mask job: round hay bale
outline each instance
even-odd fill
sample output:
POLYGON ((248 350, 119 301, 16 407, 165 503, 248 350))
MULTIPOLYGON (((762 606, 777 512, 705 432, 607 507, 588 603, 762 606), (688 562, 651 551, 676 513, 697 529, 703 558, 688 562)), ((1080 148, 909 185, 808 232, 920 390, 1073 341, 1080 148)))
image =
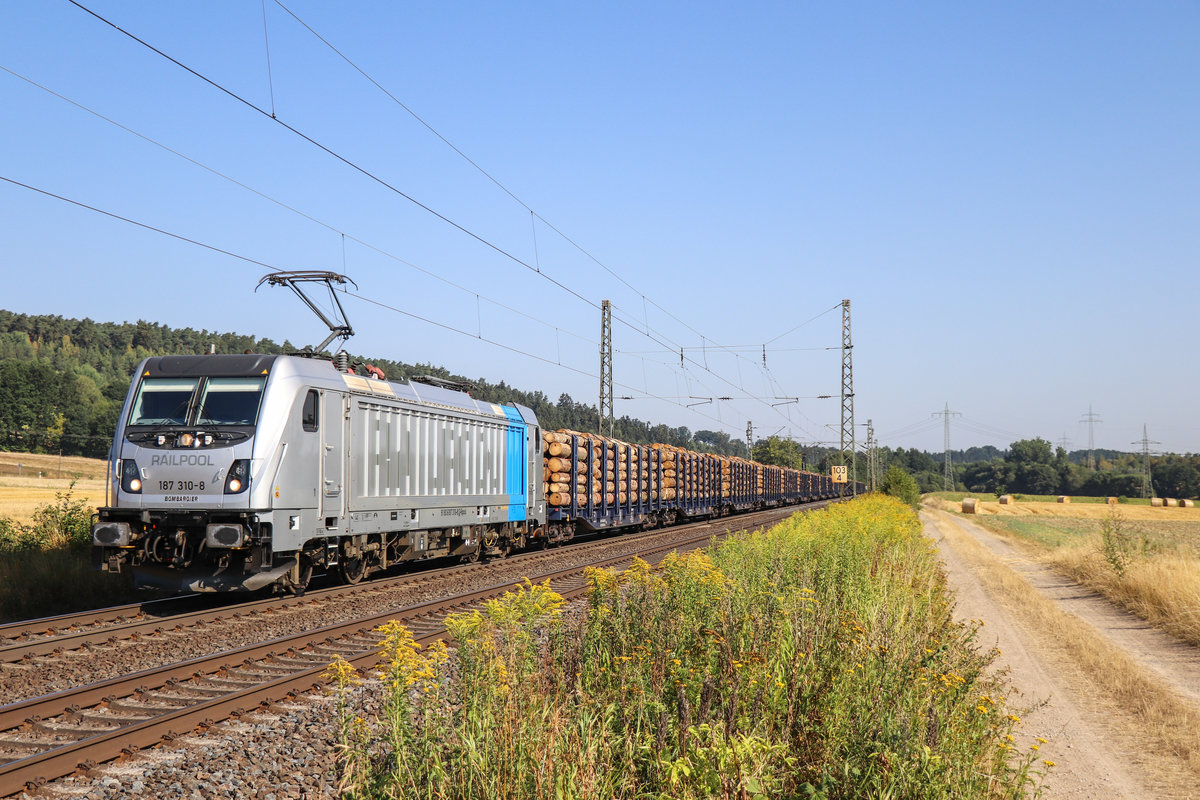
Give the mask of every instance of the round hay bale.
POLYGON ((1185 508, 1190 508, 1195 507, 1195 501, 1190 499, 1179 499, 1179 506, 1185 508))
POLYGON ((1068 504, 1071 502, 1071 498, 1068 496, 1058 496, 1057 502, 1061 504, 1068 504))
POLYGON ((1167 498, 1164 502, 1166 507, 1178 507, 1179 504, 1177 499, 1173 498, 1167 498))
POLYGON ((1150 499, 1150 505, 1153 507, 1163 507, 1164 503, 1162 498, 1155 497, 1150 499))
POLYGON ((1008 494, 999 496, 999 504, 1004 505, 1011 505, 1015 504, 1013 496, 1008 494))
POLYGON ((1106 501, 1106 504, 1111 505, 1116 505, 1119 503, 1119 499, 1117 497, 1113 497, 1109 496, 1106 501))
POLYGON ((979 512, 981 504, 976 498, 964 498, 962 501, 962 513, 967 514, 976 514, 979 512))

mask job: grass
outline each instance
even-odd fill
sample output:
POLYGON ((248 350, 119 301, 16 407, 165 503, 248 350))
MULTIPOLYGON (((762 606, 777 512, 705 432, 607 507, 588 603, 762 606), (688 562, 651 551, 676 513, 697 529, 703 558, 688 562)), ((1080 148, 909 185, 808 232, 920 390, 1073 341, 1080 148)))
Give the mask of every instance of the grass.
POLYGON ((1188 643, 1200 646, 1200 521, 1128 518, 1118 505, 1100 519, 983 515, 974 520, 990 530, 1016 537, 1037 547, 1043 561, 1073 580, 1096 591, 1114 603, 1188 643))
MULTIPOLYGON (((970 563, 973 572, 981 577, 989 593, 1014 615, 1025 620, 1029 630, 1042 632, 1042 643, 1047 650, 1083 672, 1086 684, 1079 690, 1104 706, 1103 714, 1119 747, 1137 753, 1137 759, 1146 765, 1144 772, 1164 784, 1158 787, 1164 795, 1190 797, 1200 776, 1200 712, 1150 675, 1131 658, 1076 616, 1065 612, 1031 586, 1027 580, 954 525, 937 525, 945 537, 953 542, 954 549, 970 563)), ((1064 678, 1074 673, 1066 670, 1064 678)))
POLYGON ((419 651, 402 625, 384 626, 383 709, 377 714, 359 714, 349 703, 357 676, 336 660, 328 672, 338 686, 344 793, 350 797, 501 798, 757 798, 761 797, 1016 798, 1035 796, 1046 765, 1010 744, 1019 715, 1006 706, 1006 689, 974 646, 975 629, 954 623, 940 565, 911 508, 889 498, 872 496, 816 513, 798 515, 768 531, 730 538, 706 552, 672 556, 657 571, 640 561, 624 572, 591 571, 587 608, 571 615, 549 588, 525 584, 482 610, 447 620, 456 648, 419 651))
POLYGON ((98 572, 92 568, 90 560, 90 530, 93 508, 73 495, 73 484, 56 493, 55 502, 41 505, 24 522, 0 515, 0 622, 41 617, 129 601, 133 593, 130 576, 98 572))

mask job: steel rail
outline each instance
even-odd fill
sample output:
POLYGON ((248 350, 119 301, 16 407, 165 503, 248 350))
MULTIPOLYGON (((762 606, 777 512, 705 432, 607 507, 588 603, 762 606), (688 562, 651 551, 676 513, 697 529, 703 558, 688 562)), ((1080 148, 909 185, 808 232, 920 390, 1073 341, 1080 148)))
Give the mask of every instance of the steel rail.
MULTIPOLYGON (((0 640, 8 638, 10 642, 0 647, 0 663, 16 663, 36 656, 56 654, 94 644, 108 644, 138 636, 176 630, 182 627, 240 618, 249 615, 311 604, 327 599, 385 590, 408 583, 443 579, 446 575, 485 569, 484 565, 476 563, 383 577, 352 586, 334 586, 311 590, 301 596, 271 597, 145 619, 145 608, 152 604, 208 599, 203 595, 197 594, 25 621, 0 626, 0 640), (115 623, 80 631, 69 629, 103 622, 115 623), (28 641, 14 641, 17 637, 27 635, 40 636, 28 641), (138 618, 122 621, 126 613, 138 618), (53 635, 43 635, 59 629, 64 631, 53 635)), ((602 534, 600 538, 590 535, 578 543, 584 545, 610 541, 602 534)), ((634 536, 662 535, 659 529, 635 534, 620 534, 634 542, 634 536)), ((542 556, 542 550, 513 555, 510 560, 542 556)))
POLYGON ((14 640, 23 636, 40 635, 54 631, 68 629, 84 625, 141 615, 146 613, 147 607, 154 605, 185 601, 200 596, 192 594, 149 600, 137 603, 109 607, 0 624, 0 639, 14 640))

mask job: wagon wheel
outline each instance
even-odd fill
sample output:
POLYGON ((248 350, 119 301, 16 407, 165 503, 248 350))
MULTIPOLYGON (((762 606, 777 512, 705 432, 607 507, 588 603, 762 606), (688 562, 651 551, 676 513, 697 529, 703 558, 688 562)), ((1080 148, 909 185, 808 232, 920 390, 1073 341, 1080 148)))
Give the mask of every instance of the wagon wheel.
POLYGON ((339 565, 339 572, 343 581, 347 584, 352 585, 357 584, 362 581, 366 571, 365 560, 361 557, 353 558, 341 558, 339 565))

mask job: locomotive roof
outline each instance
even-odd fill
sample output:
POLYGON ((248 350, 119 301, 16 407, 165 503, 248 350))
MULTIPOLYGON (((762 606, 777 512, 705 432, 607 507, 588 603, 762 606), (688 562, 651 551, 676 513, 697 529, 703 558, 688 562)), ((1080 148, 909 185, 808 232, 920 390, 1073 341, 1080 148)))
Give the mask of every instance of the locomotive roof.
POLYGON ((141 376, 212 377, 225 377, 256 376, 268 373, 277 356, 258 354, 218 354, 214 355, 179 355, 147 358, 141 371, 141 376))

